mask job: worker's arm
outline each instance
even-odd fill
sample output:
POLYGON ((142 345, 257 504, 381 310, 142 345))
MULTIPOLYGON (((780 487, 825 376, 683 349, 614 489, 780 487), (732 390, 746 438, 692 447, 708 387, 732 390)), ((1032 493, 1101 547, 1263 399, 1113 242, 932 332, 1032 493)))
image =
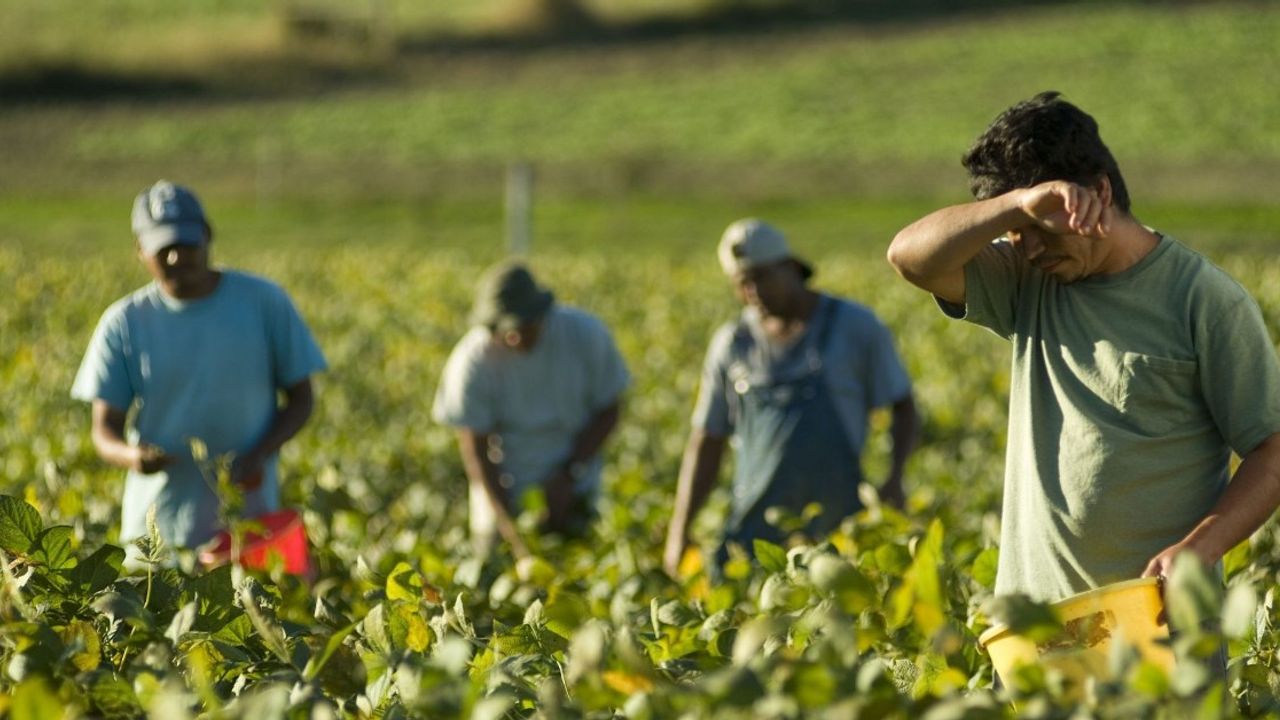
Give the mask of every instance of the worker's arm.
POLYGON ((993 240, 1030 224, 1036 224, 1050 232, 1105 235, 1109 227, 1108 205, 1095 189, 1063 181, 1051 181, 1029 188, 1018 189, 993 198, 940 209, 910 224, 896 235, 888 250, 887 259, 904 279, 946 301, 956 304, 965 303, 965 265, 993 240))
POLYGON ((468 428, 458 428, 457 436, 461 458, 470 483, 482 489, 494 514, 497 531, 512 547, 513 553, 518 559, 529 554, 527 547, 520 537, 513 518, 508 508, 509 496, 500 481, 501 468, 489 458, 488 451, 491 438, 491 433, 480 433, 468 428))
POLYGON ((1209 513, 1185 538, 1156 555, 1147 566, 1142 576, 1168 577, 1175 556, 1189 551, 1209 565, 1215 564, 1230 550, 1253 534, 1274 512, 1280 504, 1280 432, 1270 436, 1245 456, 1222 496, 1209 513))
POLYGON ((96 451, 102 459, 112 465, 143 474, 151 474, 159 471, 173 463, 174 459, 158 447, 146 444, 130 445, 125 438, 127 411, 110 406, 105 400, 97 399, 92 402, 91 415, 91 438, 96 451))
POLYGON ((609 405, 593 414, 575 437, 571 451, 567 458, 544 484, 547 506, 546 529, 554 531, 563 531, 570 525, 575 491, 573 467, 589 461, 599 453, 604 443, 616 427, 620 416, 621 400, 616 400, 609 405))
POLYGON ((727 440, 725 436, 709 434, 701 430, 695 430, 691 434, 682 460, 673 515, 668 530, 664 554, 664 567, 669 575, 676 576, 683 554, 688 543, 688 531, 693 519, 705 503, 716 481, 727 440))
POLYGON ((880 498, 901 509, 905 506, 905 492, 902 482, 905 466, 908 458, 919 442, 920 424, 913 397, 909 394, 904 398, 893 404, 890 434, 893 443, 890 472, 880 491, 880 498))
POLYGON ((267 459, 278 452, 285 443, 299 432, 311 416, 314 406, 314 395, 310 377, 283 389, 284 402, 277 410, 269 427, 253 448, 234 459, 232 470, 232 481, 246 489, 256 489, 262 482, 263 467, 267 459))

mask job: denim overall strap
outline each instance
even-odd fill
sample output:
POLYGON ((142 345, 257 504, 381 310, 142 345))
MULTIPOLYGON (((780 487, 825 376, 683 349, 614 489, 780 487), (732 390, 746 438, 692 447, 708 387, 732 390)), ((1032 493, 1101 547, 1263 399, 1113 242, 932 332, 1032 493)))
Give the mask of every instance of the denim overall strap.
POLYGON ((820 503, 823 511, 803 529, 810 537, 819 537, 836 528, 843 518, 861 508, 856 489, 861 479, 859 457, 852 447, 840 415, 823 378, 823 362, 838 307, 838 300, 826 298, 817 336, 808 349, 811 359, 804 373, 796 378, 751 384, 739 382, 734 385, 738 398, 737 432, 739 441, 730 516, 725 541, 737 541, 750 555, 754 538, 777 543, 784 539, 782 531, 766 522, 764 516, 768 507, 781 506, 799 515, 809 503, 820 503))

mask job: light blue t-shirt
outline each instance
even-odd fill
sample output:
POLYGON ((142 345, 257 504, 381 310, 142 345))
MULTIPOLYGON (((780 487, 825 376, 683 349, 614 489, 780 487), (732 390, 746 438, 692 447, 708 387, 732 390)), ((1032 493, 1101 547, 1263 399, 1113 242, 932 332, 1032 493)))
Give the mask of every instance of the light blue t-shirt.
MULTIPOLYGON (((322 353, 284 290, 267 280, 244 273, 222 270, 219 284, 211 296, 191 301, 174 300, 153 283, 114 303, 100 319, 74 383, 71 397, 88 402, 101 399, 116 410, 136 410, 126 434, 129 443, 157 445, 178 461, 161 472, 146 475, 132 471, 127 474, 122 507, 121 541, 126 543, 146 533, 146 516, 153 503, 157 509, 157 523, 165 541, 189 548, 207 541, 220 529, 217 496, 191 456, 190 439, 197 438, 206 444, 210 457, 248 451, 269 428, 277 409, 277 392, 327 368, 322 353)), ((280 500, 275 456, 265 462, 263 483, 257 490, 246 492, 245 514, 252 516, 278 509, 280 500)))
MULTIPOLYGON (((542 482, 569 456, 575 439, 593 415, 617 401, 630 382, 630 374, 604 323, 582 310, 556 304, 549 310, 538 341, 528 353, 518 352, 493 339, 488 328, 473 327, 456 346, 447 362, 435 398, 433 413, 436 422, 496 435, 504 484, 514 498, 542 482)), ((481 490, 472 485, 470 499, 472 534, 485 535, 494 532, 491 509, 481 490)), ((577 492, 590 496, 596 495, 600 482, 601 459, 596 456, 578 482, 577 492)))
MULTIPOLYGON (((911 390, 910 380, 896 352, 891 333, 868 308, 856 303, 821 294, 810 324, 799 337, 786 346, 778 346, 766 337, 758 310, 749 306, 742 310, 741 319, 750 332, 751 346, 746 349, 747 371, 755 378, 782 380, 808 373, 809 347, 822 333, 821 323, 826 316, 834 323, 821 356, 823 379, 832 397, 854 452, 860 454, 865 443, 868 413, 873 409, 890 405, 908 397, 911 390), (828 315, 827 306, 836 303, 835 312, 828 315)), ((721 326, 714 335, 705 359, 699 394, 692 417, 692 426, 711 435, 726 436, 733 434, 737 398, 731 377, 734 360, 731 346, 739 320, 721 326)))

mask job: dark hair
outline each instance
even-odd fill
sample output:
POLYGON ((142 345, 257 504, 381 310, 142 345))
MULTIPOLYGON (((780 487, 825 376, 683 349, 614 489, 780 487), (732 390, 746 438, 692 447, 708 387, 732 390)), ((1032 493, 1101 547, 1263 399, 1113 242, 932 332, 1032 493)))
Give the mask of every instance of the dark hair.
POLYGON ((1126 186, 1114 157, 1101 139, 1096 121, 1073 104, 1061 99, 1058 91, 1045 91, 1028 100, 1017 103, 1000 114, 967 151, 962 161, 970 176, 970 188, 975 198, 984 199, 1051 180, 1064 180, 1090 186, 1105 174, 1110 181, 1114 206, 1129 213, 1130 201, 1126 186))

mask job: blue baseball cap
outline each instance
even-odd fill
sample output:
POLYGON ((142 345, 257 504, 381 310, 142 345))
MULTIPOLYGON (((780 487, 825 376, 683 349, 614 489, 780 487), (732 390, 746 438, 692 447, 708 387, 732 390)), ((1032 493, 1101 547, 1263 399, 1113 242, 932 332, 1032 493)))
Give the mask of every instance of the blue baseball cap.
POLYGON ((132 215, 132 229, 143 252, 149 255, 154 255, 164 248, 175 244, 198 245, 206 240, 210 231, 203 207, 194 193, 187 188, 162 179, 140 193, 135 199, 132 215))

